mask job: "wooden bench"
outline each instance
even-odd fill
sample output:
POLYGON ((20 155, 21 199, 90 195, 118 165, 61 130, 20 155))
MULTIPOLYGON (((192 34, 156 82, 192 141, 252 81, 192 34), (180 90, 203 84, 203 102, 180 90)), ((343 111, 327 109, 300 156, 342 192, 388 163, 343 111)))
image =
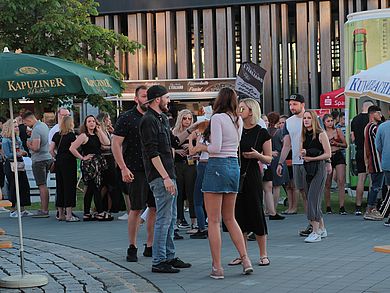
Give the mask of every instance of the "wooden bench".
POLYGON ((372 249, 376 252, 386 253, 390 253, 390 245, 384 245, 382 246, 376 246, 372 249))

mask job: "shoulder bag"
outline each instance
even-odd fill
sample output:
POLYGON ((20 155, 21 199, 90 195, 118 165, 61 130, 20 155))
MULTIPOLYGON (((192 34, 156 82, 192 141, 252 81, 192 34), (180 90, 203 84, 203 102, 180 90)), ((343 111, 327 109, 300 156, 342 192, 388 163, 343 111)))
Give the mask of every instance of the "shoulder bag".
MULTIPOLYGON (((49 169, 50 173, 56 173, 56 168, 55 159, 54 159, 51 164, 49 169)), ((57 148, 57 153, 58 151, 62 141, 63 135, 59 135, 61 136, 60 139, 59 144, 57 148)))

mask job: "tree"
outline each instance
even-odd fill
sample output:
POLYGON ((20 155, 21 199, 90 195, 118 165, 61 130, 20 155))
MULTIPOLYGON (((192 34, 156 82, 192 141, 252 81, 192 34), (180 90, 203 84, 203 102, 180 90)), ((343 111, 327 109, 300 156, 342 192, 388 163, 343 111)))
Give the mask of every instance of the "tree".
MULTIPOLYGON (((7 46, 11 50, 21 49, 25 53, 37 54, 54 56, 81 63, 121 79, 121 73, 116 69, 112 53, 113 49, 117 48, 123 52, 133 54, 143 46, 125 36, 92 24, 91 17, 98 15, 98 3, 93 0, 20 0, 16 1, 0 0, 0 48, 7 46)), ((89 102, 95 106, 100 106, 106 109, 114 107, 101 97, 89 97, 89 102)))

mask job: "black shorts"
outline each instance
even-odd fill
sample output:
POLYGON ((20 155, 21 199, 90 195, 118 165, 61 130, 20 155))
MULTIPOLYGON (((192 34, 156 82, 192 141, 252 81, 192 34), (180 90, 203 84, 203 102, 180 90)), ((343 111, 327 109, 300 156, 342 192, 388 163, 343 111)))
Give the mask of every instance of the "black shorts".
POLYGON ((366 167, 365 165, 364 154, 364 150, 357 150, 356 153, 355 159, 356 161, 358 174, 361 173, 367 173, 366 167))
POLYGON ((263 182, 273 181, 273 177, 272 170, 269 168, 265 170, 263 176, 263 182))
POLYGON ((344 155, 341 150, 339 150, 332 154, 331 161, 332 168, 335 168, 337 165, 344 164, 345 166, 346 162, 344 155))
POLYGON ((129 195, 131 206, 130 210, 142 210, 146 207, 156 207, 155 200, 152 192, 146 179, 146 174, 142 171, 143 172, 131 172, 134 174, 134 178, 133 182, 124 184, 125 188, 124 193, 129 195))

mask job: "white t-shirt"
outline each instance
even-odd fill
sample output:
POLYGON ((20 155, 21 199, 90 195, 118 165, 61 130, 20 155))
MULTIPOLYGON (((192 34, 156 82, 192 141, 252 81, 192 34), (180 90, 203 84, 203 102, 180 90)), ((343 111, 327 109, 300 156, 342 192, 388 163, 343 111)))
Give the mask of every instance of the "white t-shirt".
POLYGON ((55 133, 58 132, 59 132, 60 128, 59 130, 59 124, 56 124, 50 129, 48 137, 48 141, 49 145, 52 143, 52 139, 55 133))
POLYGON ((260 117, 257 124, 263 128, 267 129, 265 121, 261 118, 260 117))
POLYGON ((302 124, 303 118, 298 117, 297 115, 293 115, 286 120, 285 125, 283 131, 283 135, 289 135, 291 140, 292 156, 292 164, 301 165, 303 164, 303 160, 300 157, 301 140, 302 124))

